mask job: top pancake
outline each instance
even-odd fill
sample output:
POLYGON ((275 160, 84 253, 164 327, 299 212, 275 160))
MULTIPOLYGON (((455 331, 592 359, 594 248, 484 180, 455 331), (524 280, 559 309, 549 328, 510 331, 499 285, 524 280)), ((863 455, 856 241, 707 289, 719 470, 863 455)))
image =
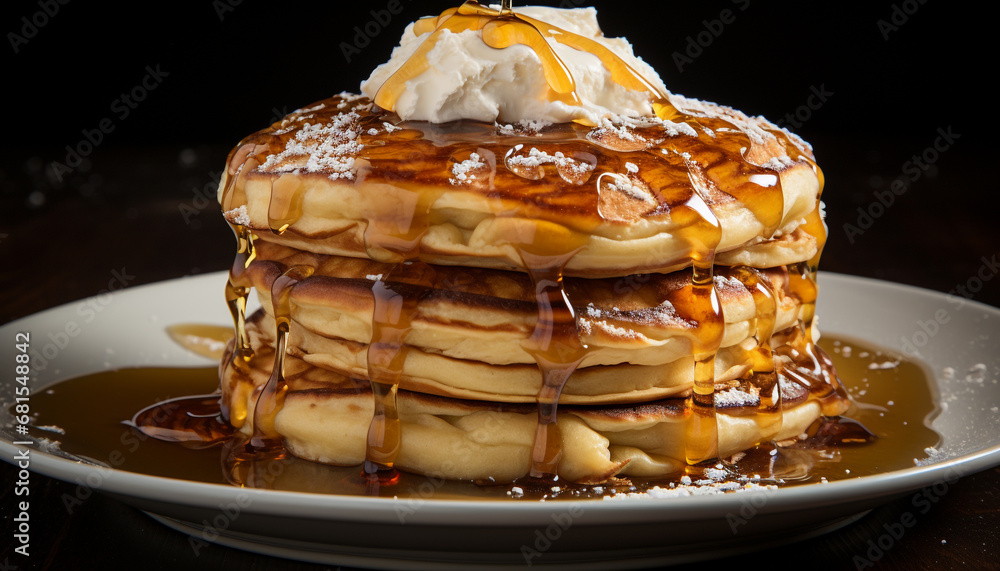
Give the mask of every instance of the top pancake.
MULTIPOLYGON (((793 233, 808 216, 817 216, 820 177, 806 144, 772 124, 717 105, 675 97, 671 100, 682 113, 676 122, 650 118, 609 117, 597 128, 574 123, 547 125, 504 125, 465 121, 442 124, 401 120, 393 113, 376 108, 367 98, 342 94, 297 111, 245 140, 232 152, 218 197, 230 217, 257 232, 273 232, 269 240, 316 253, 368 258, 386 263, 414 257, 435 264, 522 270, 532 266, 525 259, 575 253, 565 265, 565 274, 594 277, 670 271, 690 265, 691 258, 744 259, 755 249, 793 233)), ((817 249, 769 248, 773 254, 754 265, 770 267, 809 260, 817 249)))

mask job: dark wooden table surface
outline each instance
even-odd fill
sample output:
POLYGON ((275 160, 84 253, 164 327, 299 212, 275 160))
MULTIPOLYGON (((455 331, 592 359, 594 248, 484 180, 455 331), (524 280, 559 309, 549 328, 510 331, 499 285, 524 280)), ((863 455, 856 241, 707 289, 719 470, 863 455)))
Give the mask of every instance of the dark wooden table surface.
MULTIPOLYGON (((134 277, 130 287, 227 268, 232 258, 233 238, 210 199, 229 144, 281 113, 343 89, 352 89, 374 64, 384 59, 407 20, 451 6, 407 4, 383 37, 366 38, 386 49, 364 48, 355 59, 338 42, 365 43, 353 26, 364 26, 385 3, 327 3, 307 21, 330 26, 326 33, 303 36, 281 22, 299 21, 303 8, 296 1, 260 7, 233 1, 204 3, 202 10, 174 8, 136 26, 134 10, 60 3, 58 15, 36 16, 42 3, 31 1, 10 10, 9 29, 27 39, 11 46, 4 69, 10 95, 21 105, 6 116, 0 164, 0 324, 105 290, 111 272, 125 268, 134 277), (70 152, 107 116, 113 129, 62 178, 53 176, 53 163, 68 161, 70 152), (267 38, 268 45, 301 45, 290 58, 277 51, 238 50, 250 38, 267 38), (146 80, 145 102, 125 112, 117 93, 146 80), (317 54, 325 54, 332 72, 315 75, 317 54)), ((795 10, 724 0, 671 8, 679 23, 669 36, 635 25, 632 8, 645 3, 608 1, 596 3, 611 34, 628 34, 641 54, 658 68, 676 92, 725 101, 785 122, 812 142, 827 176, 826 199, 831 235, 821 269, 904 283, 944 292, 972 283, 999 255, 996 117, 966 102, 982 89, 972 72, 955 62, 990 61, 993 15, 959 10, 951 3, 871 3, 852 11, 832 2, 795 10), (723 17, 725 9, 736 10, 736 20, 699 50, 687 45, 723 17), (875 205, 897 179, 907 182, 906 190, 880 211, 875 205), (776 46, 758 41, 777 21, 786 35, 776 46), (934 149, 941 131, 959 135, 934 149), (682 69, 676 54, 697 54, 682 69), (844 227, 848 223, 867 226, 860 235, 844 227), (867 223, 860 212, 877 214, 867 223)), ((75 485, 35 475, 31 483, 32 556, 27 560, 12 552, 15 468, 0 461, 0 569, 323 569, 212 545, 195 556, 184 537, 114 499, 98 494, 69 514, 60 497, 75 485)), ((1000 569, 1000 470, 994 468, 962 478, 870 567, 877 569, 1000 569)), ((910 495, 879 507, 854 524, 823 536, 747 556, 713 561, 719 567, 745 566, 748 561, 823 569, 853 569, 891 525, 913 509, 910 495)), ((972 298, 1000 307, 1000 278, 986 270, 988 277, 972 298)))

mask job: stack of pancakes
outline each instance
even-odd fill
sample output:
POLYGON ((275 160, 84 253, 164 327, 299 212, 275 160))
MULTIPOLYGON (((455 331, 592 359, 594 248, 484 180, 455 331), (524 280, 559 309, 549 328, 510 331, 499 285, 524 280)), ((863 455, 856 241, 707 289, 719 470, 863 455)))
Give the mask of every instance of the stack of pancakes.
POLYGON ((239 334, 221 366, 223 401, 230 423, 249 436, 266 428, 297 456, 329 464, 356 465, 372 460, 404 470, 452 479, 511 481, 539 471, 576 482, 597 483, 616 475, 661 476, 676 474, 690 463, 729 456, 761 442, 800 435, 820 414, 840 414, 847 405, 829 362, 813 344, 814 267, 825 236, 820 210, 821 175, 806 144, 774 125, 721 106, 674 97, 675 119, 611 117, 596 126, 403 121, 361 96, 342 94, 300 110, 244 140, 232 152, 219 196, 226 216, 242 243, 228 288, 239 334), (244 319, 239 294, 255 289, 263 308, 244 319), (273 414, 265 423, 255 413, 263 393, 273 414), (378 435, 396 443, 379 451, 378 435))

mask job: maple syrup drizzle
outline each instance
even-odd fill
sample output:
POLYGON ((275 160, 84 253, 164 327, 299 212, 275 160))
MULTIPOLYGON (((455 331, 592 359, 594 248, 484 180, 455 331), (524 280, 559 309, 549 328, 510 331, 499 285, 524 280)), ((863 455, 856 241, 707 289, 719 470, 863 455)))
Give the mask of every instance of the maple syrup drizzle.
POLYGON ((367 365, 375 407, 366 442, 366 457, 362 472, 373 477, 383 484, 392 483, 398 476, 393 466, 400 447, 401 434, 396 402, 396 396, 409 346, 406 342, 406 336, 412 329, 412 321, 418 303, 434 282, 435 272, 432 267, 419 261, 407 261, 396 265, 390 273, 374 281, 371 289, 374 300, 372 320, 372 337, 368 346, 367 365))
POLYGON ((714 400, 715 388, 715 356, 723 338, 725 323, 715 285, 714 268, 715 253, 722 236, 721 224, 706 200, 704 184, 696 174, 701 171, 691 160, 685 157, 689 180, 688 197, 684 205, 671 210, 671 215, 681 228, 680 237, 688 242, 688 257, 693 267, 689 297, 682 306, 690 309, 690 315, 697 325, 692 332, 692 352, 694 359, 694 381, 688 408, 690 416, 686 437, 686 458, 690 465, 718 456, 718 432, 714 400))
POLYGON ((783 355, 791 361, 791 365, 783 366, 780 374, 785 378, 809 390, 809 398, 816 400, 820 405, 824 416, 837 416, 842 414, 849 408, 849 400, 830 357, 816 344, 803 342, 801 330, 797 329, 791 334, 799 338, 779 347, 778 354, 783 355))
POLYGON ((519 245, 518 252, 532 280, 538 312, 532 336, 522 344, 538 365, 543 380, 536 398, 538 406, 538 419, 531 456, 529 478, 553 479, 557 477, 562 447, 562 438, 557 419, 560 396, 571 375, 586 356, 588 347, 580 340, 574 308, 567 298, 563 283, 563 267, 585 244, 584 236, 553 225, 543 225, 547 231, 536 232, 533 244, 519 245))
MULTIPOLYGON (((492 48, 501 49, 517 44, 528 46, 538 55, 549 87, 548 101, 559 101, 572 105, 579 104, 575 80, 565 64, 546 41, 550 40, 597 56, 611 75, 613 81, 630 90, 643 90, 651 95, 654 112, 663 120, 677 116, 677 112, 664 93, 637 72, 612 51, 598 42, 515 12, 507 2, 497 11, 470 0, 458 7, 446 10, 438 17, 421 19, 415 23, 414 32, 417 36, 430 33, 420 46, 380 88, 374 98, 375 104, 387 110, 394 110, 396 102, 405 89, 406 82, 429 69, 427 57, 445 30, 457 33, 470 30, 480 31, 483 42, 492 48)), ((587 124, 587 120, 579 119, 581 123, 587 124)))
POLYGON ((254 236, 245 226, 237 224, 231 224, 237 239, 237 252, 228 277, 225 290, 225 297, 235 325, 237 354, 236 359, 248 360, 252 355, 252 350, 245 333, 246 306, 250 290, 249 282, 245 277, 245 272, 256 257, 256 252, 253 244, 254 236))
MULTIPOLYGON (((232 359, 222 366, 244 369, 254 356, 246 331, 246 307, 252 287, 246 272, 257 257, 254 245, 255 235, 249 227, 236 219, 227 221, 236 237, 237 245, 235 257, 230 269, 224 291, 226 301, 234 323, 235 339, 235 348, 232 359)), ((268 147, 248 142, 250 136, 233 149, 227 159, 227 166, 220 200, 224 213, 233 210, 237 204, 246 204, 247 200, 245 190, 247 178, 252 170, 261 164, 268 151, 268 147)), ((246 401, 238 400, 223 409, 225 415, 237 428, 245 422, 249 413, 246 401)))
POLYGON ((395 291, 393 285, 380 278, 373 283, 371 291, 374 299, 374 306, 372 318, 372 337, 368 345, 367 360, 368 375, 373 394, 374 410, 367 437, 363 473, 378 481, 389 483, 397 477, 394 463, 400 447, 401 438, 396 399, 396 395, 407 351, 405 337, 412 327, 411 322, 415 299, 395 291))
POLYGON ((818 265, 827 237, 827 229, 821 215, 822 209, 821 198, 824 182, 822 171, 810 160, 818 177, 820 185, 815 207, 807 216, 800 228, 815 238, 817 243, 817 253, 810 261, 797 263, 789 268, 789 289, 801 302, 799 328, 793 333, 794 337, 791 342, 782 348, 782 353, 791 359, 795 366, 782 371, 786 377, 810 390, 810 395, 820 403, 824 415, 835 416, 843 413, 847 409, 846 394, 829 357, 814 341, 813 326, 815 315, 815 306, 818 295, 817 273, 818 265))
MULTIPOLYGON (((230 223, 237 240, 237 252, 229 273, 224 291, 226 302, 234 323, 235 335, 235 347, 232 358, 222 367, 243 368, 253 358, 254 353, 246 333, 246 308, 251 288, 249 280, 245 273, 256 257, 256 253, 253 243, 253 234, 243 225, 230 223)), ((242 401, 234 401, 225 414, 239 427, 245 420, 248 413, 246 403, 242 401)))
MULTIPOLYGON (((237 253, 230 270, 225 290, 225 297, 233 319, 236 338, 236 349, 232 365, 239 366, 238 361, 247 362, 253 355, 245 330, 246 304, 251 289, 245 272, 256 257, 253 232, 243 224, 227 220, 237 240, 237 253)), ((245 186, 247 177, 252 170, 260 164, 262 157, 267 151, 266 147, 244 142, 234 148, 227 159, 227 170, 220 200, 224 213, 234 209, 236 204, 246 204, 245 186)))
POLYGON ((272 183, 268 211, 268 221, 271 232, 277 235, 283 234, 291 224, 299 220, 302 214, 302 204, 304 196, 304 189, 297 175, 287 173, 280 176, 272 183))
POLYGON ((412 321, 418 302, 432 288, 436 274, 433 267, 420 261, 421 242, 432 222, 429 217, 433 205, 443 193, 443 189, 432 192, 410 189, 404 184, 396 184, 391 194, 387 194, 367 212, 368 224, 364 233, 365 250, 372 259, 384 258, 387 253, 396 263, 391 271, 374 279, 370 288, 373 298, 372 333, 367 352, 367 371, 373 394, 374 412, 367 436, 365 460, 362 470, 375 494, 379 485, 389 485, 398 480, 398 473, 394 467, 402 439, 396 401, 396 395, 409 347, 406 343, 406 337, 412 329, 412 321))
POLYGON ((768 441, 778 434, 782 426, 782 404, 781 393, 771 345, 777 314, 776 296, 771 281, 757 270, 744 266, 739 266, 730 269, 731 275, 740 281, 753 295, 756 313, 754 328, 755 346, 747 352, 746 359, 750 368, 741 380, 746 381, 752 393, 758 396, 759 404, 753 412, 755 420, 761 431, 761 441, 768 441))
POLYGON ((715 358, 724 330, 721 308, 714 285, 713 267, 699 260, 694 265, 691 287, 692 306, 698 313, 698 330, 693 341, 694 361, 694 381, 688 408, 691 414, 686 435, 686 460, 690 465, 718 456, 718 431, 714 399, 715 389, 715 358))
POLYGON ((252 435, 249 441, 249 446, 257 450, 280 450, 282 446, 281 437, 274 425, 275 418, 282 407, 287 390, 287 384, 285 380, 285 358, 287 351, 287 342, 292 320, 290 299, 293 288, 302 280, 314 274, 314 268, 307 266, 294 266, 275 279, 271 287, 270 297, 275 325, 275 353, 271 374, 267 382, 258 389, 253 414, 252 435))
MULTIPOLYGON (((245 334, 245 311, 250 288, 244 274, 256 256, 253 244, 253 234, 245 225, 233 222, 229 222, 237 241, 237 249, 236 256, 230 270, 225 292, 225 296, 234 322, 236 337, 236 358, 247 360, 253 355, 245 334)), ((222 209, 227 212, 233 209, 235 203, 246 203, 244 188, 247 174, 259 163, 251 153, 256 147, 251 144, 243 144, 233 149, 227 161, 226 179, 221 198, 222 209)))

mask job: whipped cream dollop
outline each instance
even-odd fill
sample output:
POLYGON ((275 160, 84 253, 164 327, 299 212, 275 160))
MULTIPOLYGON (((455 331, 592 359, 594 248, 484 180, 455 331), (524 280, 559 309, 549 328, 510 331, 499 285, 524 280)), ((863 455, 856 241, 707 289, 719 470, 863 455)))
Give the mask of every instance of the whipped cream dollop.
MULTIPOLYGON (((547 100, 548 87, 538 55, 528 46, 517 44, 499 50, 485 44, 479 31, 470 30, 456 33, 443 29, 441 38, 427 55, 428 69, 407 81, 405 90, 397 99, 394 110, 403 120, 421 120, 439 123, 462 119, 511 123, 526 121, 559 123, 582 119, 597 125, 602 117, 613 115, 636 117, 653 115, 650 92, 627 89, 616 82, 597 56, 547 39, 548 43, 565 64, 575 80, 579 105, 547 100)), ((600 29, 595 8, 562 9, 545 7, 518 7, 514 11, 596 41, 611 50, 649 82, 666 93, 662 80, 650 66, 633 54, 631 43, 623 38, 606 38, 600 29)), ((404 32, 399 45, 393 51, 389 61, 379 66, 361 86, 363 95, 374 98, 380 87, 407 61, 430 34, 416 35, 412 22, 404 32)))

